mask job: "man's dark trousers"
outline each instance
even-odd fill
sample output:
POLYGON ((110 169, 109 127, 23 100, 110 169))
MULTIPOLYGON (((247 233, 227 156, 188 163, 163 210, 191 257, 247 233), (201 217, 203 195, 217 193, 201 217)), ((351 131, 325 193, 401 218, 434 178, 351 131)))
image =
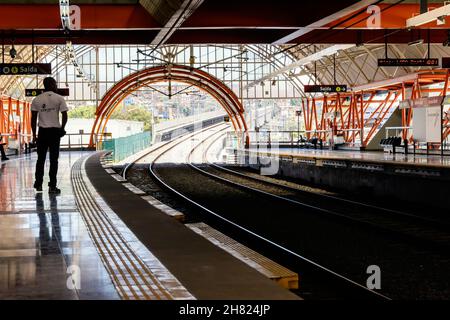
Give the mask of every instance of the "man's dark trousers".
POLYGON ((37 149, 38 159, 36 163, 35 180, 35 185, 41 186, 43 182, 44 170, 45 163, 47 151, 49 150, 50 156, 50 168, 49 173, 50 181, 48 185, 52 188, 56 187, 57 183, 58 160, 59 156, 60 142, 60 128, 41 128, 40 126, 38 133, 37 145, 37 149))

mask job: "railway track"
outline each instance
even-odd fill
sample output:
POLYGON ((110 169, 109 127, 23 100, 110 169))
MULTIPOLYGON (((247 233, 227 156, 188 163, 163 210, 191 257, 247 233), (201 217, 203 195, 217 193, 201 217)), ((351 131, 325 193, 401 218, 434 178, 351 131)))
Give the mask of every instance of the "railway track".
MULTIPOLYGON (((301 289, 298 293, 305 298, 381 298, 448 297, 448 291, 435 290, 437 279, 430 279, 429 275, 441 273, 430 265, 438 265, 442 269, 448 268, 449 263, 448 259, 422 248, 418 249, 387 239, 385 234, 377 230, 364 231, 357 228, 341 215, 334 215, 334 219, 328 219, 334 211, 306 203, 298 204, 299 200, 272 192, 275 185, 270 185, 269 190, 251 190, 263 184, 268 188, 269 183, 246 177, 242 171, 238 174, 220 166, 204 161, 209 148, 222 134, 222 130, 216 130, 213 134, 201 139, 185 155, 186 163, 170 164, 167 154, 176 154, 180 161, 179 146, 188 141, 193 135, 167 144, 153 151, 150 157, 142 157, 136 163, 149 163, 149 171, 161 189, 158 193, 168 192, 178 198, 191 218, 205 221, 258 251, 267 253, 270 258, 284 264, 301 275, 301 289), (383 290, 379 291, 368 290, 364 285, 367 277, 366 267, 373 264, 378 264, 383 272, 383 290), (410 262, 414 265, 403 274, 397 269, 403 269, 398 257, 404 258, 401 262, 410 262), (209 146, 200 154, 201 161, 192 161, 205 143, 209 146), (246 184, 258 184, 251 186, 239 186, 235 179, 247 179, 246 184), (418 275, 417 284, 411 283, 414 274, 418 275), (406 279, 411 280, 396 286, 392 284, 406 279), (425 266, 419 267, 421 258, 427 262, 425 266), (420 287, 417 293, 410 290, 420 287)), ((279 188, 284 187, 283 192, 299 192, 282 186, 275 186, 279 188)), ((446 279, 439 285, 445 287, 450 280, 446 279)), ((366 225, 374 221, 365 221, 366 225)), ((374 209, 367 205, 363 207, 374 209)), ((352 203, 343 201, 347 205, 352 203)))
POLYGON ((208 165, 200 167, 194 165, 195 169, 213 178, 222 180, 248 190, 261 193, 306 207, 314 209, 321 213, 364 226, 376 228, 383 230, 416 242, 427 243, 438 248, 438 250, 445 249, 450 250, 450 224, 446 221, 437 220, 397 210, 344 198, 329 194, 303 190, 297 187, 284 184, 275 179, 266 178, 257 174, 245 172, 245 170, 237 171, 210 161, 207 156, 214 143, 222 137, 218 136, 205 148, 202 156, 202 163, 208 165))
MULTIPOLYGON (((188 141, 188 137, 177 143, 173 143, 169 146, 160 148, 152 153, 151 159, 143 157, 137 161, 140 162, 147 160, 151 163, 149 167, 151 173, 153 173, 153 178, 157 180, 159 184, 172 193, 176 194, 198 210, 202 210, 203 214, 209 216, 206 220, 209 223, 213 222, 214 226, 226 225, 226 230, 234 229, 233 235, 239 234, 246 236, 242 237, 237 237, 241 240, 247 237, 253 238, 253 243, 256 239, 257 245, 252 248, 260 249, 262 244, 258 242, 263 242, 266 246, 271 247, 272 251, 278 252, 271 256, 277 258, 280 250, 292 260, 293 258, 301 260, 301 264, 305 265, 302 269, 307 265, 309 270, 308 272, 312 274, 318 274, 314 277, 326 279, 331 288, 324 289, 331 292, 339 287, 341 297, 355 297, 383 299, 388 298, 369 290, 365 287, 349 279, 344 276, 322 266, 313 261, 301 256, 285 247, 262 236, 229 220, 223 216, 216 213, 196 202, 184 196, 176 190, 167 185, 154 171, 153 165, 158 162, 161 157, 175 148, 183 142, 188 141)), ((223 129, 219 128, 216 133, 220 135, 223 129)), ((199 144, 200 146, 203 142, 203 139, 199 144)), ((130 166, 127 171, 130 170, 130 166)))

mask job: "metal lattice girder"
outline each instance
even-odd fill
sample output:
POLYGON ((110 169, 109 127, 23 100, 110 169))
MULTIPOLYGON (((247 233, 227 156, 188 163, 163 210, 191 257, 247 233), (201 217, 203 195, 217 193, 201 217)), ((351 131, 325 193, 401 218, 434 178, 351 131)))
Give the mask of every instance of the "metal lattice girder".
MULTIPOLYGON (((141 88, 157 82, 172 81, 190 84, 195 86, 209 94, 217 100, 227 113, 236 131, 241 132, 247 132, 247 126, 244 115, 244 109, 238 98, 233 91, 220 81, 204 71, 197 69, 179 65, 165 65, 141 70, 130 75, 119 82, 107 92, 98 108, 96 112, 96 117, 91 134, 90 145, 95 146, 95 137, 103 134, 107 123, 111 115, 119 103, 131 93, 141 88)), ((246 136, 247 141, 249 136, 246 136)))
POLYGON ((31 141, 31 104, 28 102, 0 95, 0 133, 4 138, 2 142, 8 143, 10 138, 17 139, 21 143, 23 143, 31 141))
MULTIPOLYGON (((431 93, 435 95, 446 96, 448 89, 450 74, 448 70, 435 70, 431 71, 423 71, 392 79, 385 80, 353 88, 355 92, 317 96, 302 100, 303 114, 308 139, 314 136, 324 140, 329 139, 331 134, 342 134, 346 142, 354 144, 359 140, 360 146, 365 147, 380 128, 382 123, 398 106, 399 101, 409 99, 416 99, 431 93), (384 92, 384 96, 379 92, 384 92)), ((408 128, 412 123, 413 109, 402 109, 402 138, 412 141, 414 137, 408 128)), ((443 120, 443 140, 450 135, 450 130, 447 126, 450 122, 447 117, 443 120)))
MULTIPOLYGON (((273 81, 282 79, 291 85, 296 94, 291 97, 314 97, 314 95, 303 93, 303 84, 332 84, 334 80, 334 58, 330 56, 325 56, 319 60, 311 62, 291 71, 286 71, 286 67, 308 58, 316 52, 325 50, 330 45, 311 45, 305 44, 280 53, 284 48, 281 46, 263 45, 231 46, 210 46, 216 50, 236 50, 240 52, 248 51, 253 53, 258 57, 258 61, 243 62, 240 66, 234 65, 243 70, 242 74, 232 80, 234 88, 246 87, 249 83, 255 83, 255 87, 260 85, 253 76, 260 74, 261 78, 268 79, 270 75, 276 75, 273 81)), ((336 64, 336 81, 340 84, 346 84, 351 88, 372 82, 405 75, 418 70, 430 70, 430 68, 379 68, 376 59, 385 57, 385 45, 365 45, 363 46, 354 46, 345 50, 339 50, 335 58, 336 64)), ((24 88, 40 86, 41 77, 30 76, 22 77, 0 77, 0 92, 18 98, 23 98, 24 88)), ((54 62, 54 76, 70 67, 61 57, 61 52, 57 53, 58 47, 52 46, 35 46, 35 62, 54 62)), ((427 55, 427 45, 410 46, 406 45, 388 44, 388 57, 401 57, 415 58, 427 55)), ((153 54, 163 59, 171 53, 175 57, 179 52, 187 51, 191 47, 195 50, 209 51, 208 46, 176 46, 164 45, 153 54)), ((21 62, 31 62, 31 46, 17 46, 21 62)), ((450 55, 450 48, 438 45, 431 45, 431 57, 450 55)), ((253 90, 250 96, 246 90, 243 97, 265 98, 267 86, 261 91, 253 90)), ((76 46, 77 54, 81 59, 84 54, 89 54, 94 47, 90 46, 76 46)), ((229 62, 221 62, 207 61, 213 68, 223 68, 229 62)), ((189 55, 184 55, 181 60, 177 60, 177 64, 190 65, 189 55)), ((277 98, 280 91, 271 90, 270 98, 277 98)), ((90 91, 86 91, 91 98, 82 96, 81 100, 97 99, 101 96, 92 98, 90 91)), ((219 79, 230 84, 230 80, 225 80, 226 72, 219 77, 219 79)), ((114 65, 122 60, 108 61, 102 63, 114 65)), ((165 62, 156 60, 150 66, 154 66, 165 62)), ((243 89, 235 89, 241 98, 243 94, 243 89)), ((12 62, 8 54, 5 57, 5 62, 12 62)), ((5 52, 9 51, 11 45, 7 42, 5 52)), ((149 66, 143 63, 139 68, 149 66)), ((197 56, 197 62, 201 60, 197 56)), ((119 77, 113 81, 119 81, 119 77)), ((74 92, 76 88, 71 88, 74 92)))
MULTIPOLYGON (((420 70, 431 70, 431 67, 412 68, 414 67, 392 68, 378 67, 377 62, 378 58, 384 58, 386 49, 384 45, 364 45, 360 46, 353 46, 345 50, 339 50, 336 54, 336 81, 341 84, 346 84, 351 87, 354 87, 376 81, 403 76, 420 70)), ((412 46, 401 44, 389 44, 387 47, 388 57, 397 58, 422 58, 428 56, 427 44, 421 44, 412 46)), ((316 83, 329 84, 334 83, 333 74, 333 60, 331 56, 326 56, 321 59, 316 61, 317 71, 316 83)), ((293 56, 295 60, 299 61, 309 56, 315 52, 323 50, 324 46, 320 45, 305 44, 305 45, 292 48, 286 51, 286 54, 293 56)), ((430 44, 430 57, 436 57, 450 55, 450 49, 441 45, 430 44)), ((293 74, 296 76, 301 76, 310 73, 314 79, 314 62, 304 65, 304 72, 293 74)))

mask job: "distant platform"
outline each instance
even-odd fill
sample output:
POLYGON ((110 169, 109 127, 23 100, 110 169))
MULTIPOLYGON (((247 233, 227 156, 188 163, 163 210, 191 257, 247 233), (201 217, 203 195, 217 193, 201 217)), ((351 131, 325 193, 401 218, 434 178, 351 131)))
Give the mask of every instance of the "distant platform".
POLYGON ((398 153, 394 154, 390 153, 371 151, 352 151, 316 149, 292 148, 268 149, 270 148, 251 148, 247 150, 252 153, 275 154, 282 157, 305 158, 331 160, 352 161, 381 164, 405 165, 410 166, 436 168, 450 168, 450 156, 414 154, 408 154, 398 153))
POLYGON ((363 196, 376 196, 381 201, 388 199, 399 202, 405 201, 411 204, 418 204, 428 207, 432 206, 446 209, 450 208, 450 200, 446 191, 450 178, 450 156, 402 154, 403 153, 392 154, 381 152, 357 151, 337 151, 313 149, 278 149, 252 148, 237 151, 237 156, 236 160, 239 164, 249 166, 254 169, 261 170, 262 174, 276 175, 292 179, 297 179, 301 183, 310 183, 314 185, 352 194, 359 194, 363 196))

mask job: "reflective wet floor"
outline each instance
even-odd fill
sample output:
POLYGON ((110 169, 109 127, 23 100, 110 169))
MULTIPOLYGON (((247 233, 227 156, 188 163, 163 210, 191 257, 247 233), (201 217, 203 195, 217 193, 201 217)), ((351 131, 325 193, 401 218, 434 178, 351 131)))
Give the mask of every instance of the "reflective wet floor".
MULTIPOLYGON (((70 180, 71 167, 76 160, 87 153, 62 152, 59 160, 58 185, 63 194, 57 196, 48 194, 47 189, 48 175, 44 181, 44 192, 38 193, 33 190, 35 154, 0 163, 0 299, 118 299, 119 297, 89 235, 82 218, 77 209, 70 180)), ((49 171, 47 162, 46 175, 49 171)))

